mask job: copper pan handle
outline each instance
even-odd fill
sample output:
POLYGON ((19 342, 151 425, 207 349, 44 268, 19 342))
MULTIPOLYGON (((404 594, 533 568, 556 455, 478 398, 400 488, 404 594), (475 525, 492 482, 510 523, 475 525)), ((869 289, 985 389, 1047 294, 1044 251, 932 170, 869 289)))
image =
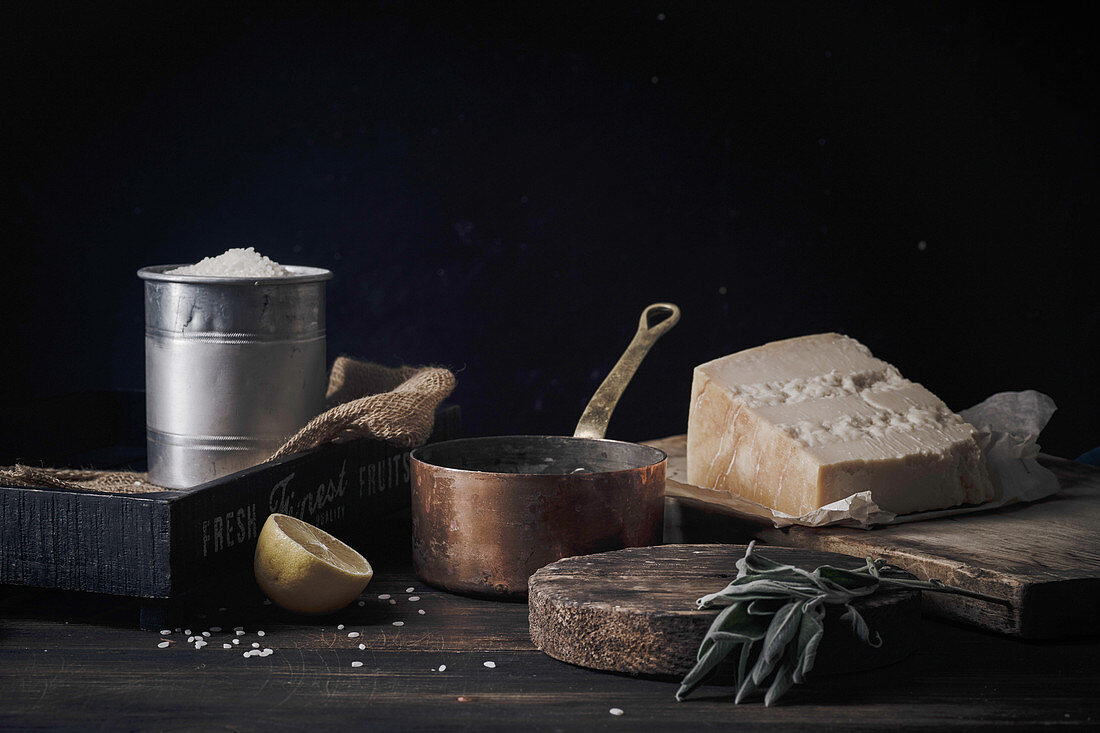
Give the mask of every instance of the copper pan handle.
POLYGON ((680 317, 680 309, 672 303, 654 303, 645 308, 640 318, 638 330, 625 351, 590 400, 578 422, 573 437, 599 439, 605 436, 610 417, 620 398, 642 361, 654 343, 677 323, 680 317))

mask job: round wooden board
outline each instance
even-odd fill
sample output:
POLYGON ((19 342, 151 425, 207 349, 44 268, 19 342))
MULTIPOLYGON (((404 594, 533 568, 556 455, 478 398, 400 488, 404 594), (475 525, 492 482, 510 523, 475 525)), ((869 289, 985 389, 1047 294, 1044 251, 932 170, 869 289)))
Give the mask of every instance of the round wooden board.
MULTIPOLYGON (((559 660, 595 669, 636 674, 682 676, 693 667, 699 645, 719 610, 697 610, 696 598, 724 588, 736 575, 735 562, 745 554, 745 545, 662 545, 567 558, 541 568, 529 580, 529 618, 531 639, 539 649, 559 660)), ((884 643, 876 649, 858 640, 839 618, 844 608, 828 607, 824 633, 813 674, 822 674, 865 670, 899 661, 914 650, 919 629, 920 592, 894 589, 854 602, 873 633, 879 633, 884 643)), ((769 559, 811 570, 823 564, 852 569, 864 566, 864 560, 834 553, 760 546, 754 551, 769 559)))

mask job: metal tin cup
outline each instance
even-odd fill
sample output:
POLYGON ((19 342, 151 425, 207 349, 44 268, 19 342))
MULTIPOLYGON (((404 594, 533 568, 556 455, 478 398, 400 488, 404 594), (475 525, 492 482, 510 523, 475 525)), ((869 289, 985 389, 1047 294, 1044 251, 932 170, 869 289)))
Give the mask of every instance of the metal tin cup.
POLYGON ((137 275, 145 281, 145 334, 146 416, 149 481, 168 488, 190 487, 263 462, 290 436, 323 410, 326 382, 325 283, 333 274, 322 268, 287 266, 291 276, 263 278, 219 277, 165 274, 180 265, 163 265, 140 269, 137 275))

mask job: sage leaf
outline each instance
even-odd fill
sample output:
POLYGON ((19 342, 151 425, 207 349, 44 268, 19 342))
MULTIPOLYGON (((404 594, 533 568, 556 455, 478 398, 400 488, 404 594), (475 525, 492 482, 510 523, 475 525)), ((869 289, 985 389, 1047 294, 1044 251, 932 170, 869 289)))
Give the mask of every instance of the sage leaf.
POLYGON ((793 638, 799 627, 801 616, 800 612, 803 604, 798 601, 791 601, 775 613, 764 640, 762 655, 771 662, 777 662, 782 655, 787 643, 793 638))
POLYGON ((848 620, 855 635, 862 641, 873 647, 877 648, 881 646, 882 642, 881 637, 876 633, 874 642, 871 640, 869 628, 862 616, 852 605, 846 605, 847 611, 841 616, 841 620, 848 620))
POLYGON ((798 653, 795 645, 790 644, 784 656, 784 661, 775 674, 771 684, 765 695, 765 706, 770 707, 784 694, 788 691, 794 683, 793 675, 798 663, 798 653))
POLYGON ((742 645, 737 674, 737 685, 739 690, 746 678, 746 674, 748 670, 748 664, 750 660, 752 652, 757 642, 750 642, 742 645))
POLYGON ((793 682, 801 684, 812 669, 815 661, 817 650, 824 633, 823 619, 825 614, 825 609, 823 605, 819 604, 810 608, 804 607, 797 644, 797 652, 798 662, 792 674, 793 682))
POLYGON ((739 704, 745 697, 756 688, 751 674, 747 674, 740 683, 735 698, 735 704, 739 704))
POLYGON ((715 670, 736 644, 735 642, 720 641, 712 643, 711 647, 702 655, 695 666, 682 681, 676 695, 676 700, 681 701, 697 687, 713 674, 715 670))

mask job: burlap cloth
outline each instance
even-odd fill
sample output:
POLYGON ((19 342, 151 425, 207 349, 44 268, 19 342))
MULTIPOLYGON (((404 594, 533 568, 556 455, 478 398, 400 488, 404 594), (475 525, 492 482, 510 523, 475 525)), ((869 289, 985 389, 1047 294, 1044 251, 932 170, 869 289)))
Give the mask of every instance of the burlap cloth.
MULTIPOLYGON (((316 417, 283 444, 268 460, 304 451, 343 436, 356 435, 384 441, 397 447, 415 447, 426 441, 432 431, 436 408, 454 390, 456 379, 448 369, 434 367, 410 367, 390 368, 341 356, 333 364, 326 395, 326 411, 316 417)), ((46 468, 16 465, 0 468, 0 484, 33 488, 42 487, 117 493, 145 493, 165 490, 147 481, 147 473, 63 468, 46 468)))

